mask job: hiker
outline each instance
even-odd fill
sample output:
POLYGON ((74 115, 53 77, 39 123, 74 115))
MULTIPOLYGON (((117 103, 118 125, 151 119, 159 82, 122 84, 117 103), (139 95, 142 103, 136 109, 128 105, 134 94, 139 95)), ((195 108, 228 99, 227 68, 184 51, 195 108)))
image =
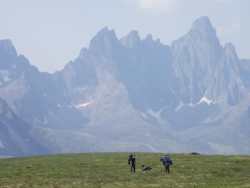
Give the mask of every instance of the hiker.
POLYGON ((131 173, 135 173, 136 171, 136 160, 135 155, 131 154, 130 153, 128 160, 128 165, 130 165, 130 167, 131 173))
POLYGON ((162 157, 161 156, 160 161, 161 161, 163 166, 164 166, 165 170, 165 172, 169 174, 170 172, 170 167, 173 163, 171 159, 168 155, 166 155, 162 157))

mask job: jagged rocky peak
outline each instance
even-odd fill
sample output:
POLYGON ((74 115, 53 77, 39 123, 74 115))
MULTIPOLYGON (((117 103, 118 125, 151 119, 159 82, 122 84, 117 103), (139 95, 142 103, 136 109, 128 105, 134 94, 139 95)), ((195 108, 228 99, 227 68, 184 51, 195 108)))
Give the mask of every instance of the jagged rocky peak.
POLYGON ((158 39, 156 42, 153 38, 153 35, 151 34, 147 34, 144 40, 143 39, 144 43, 145 43, 149 45, 153 44, 158 43, 158 39))
POLYGON ((134 30, 132 30, 129 34, 122 38, 121 41, 122 45, 123 45, 129 48, 132 48, 136 46, 140 43, 141 39, 139 35, 138 31, 134 30))
POLYGON ((116 35, 114 31, 115 30, 111 30, 107 27, 105 27, 97 33, 95 37, 91 40, 89 49, 92 51, 99 52, 100 52, 106 49, 107 51, 108 49, 110 50, 117 46, 118 44, 119 46, 119 40, 118 40, 116 35))
POLYGON ((209 46, 214 49, 215 52, 217 53, 221 53, 222 49, 223 50, 216 32, 216 30, 211 23, 208 17, 204 16, 199 18, 193 23, 190 31, 186 37, 190 39, 189 43, 196 42, 200 44, 200 45, 209 46))
POLYGON ((160 39, 158 39, 154 40, 152 34, 147 34, 145 38, 142 39, 139 34, 138 31, 134 30, 131 31, 131 32, 120 40, 123 46, 130 48, 134 48, 140 46, 145 46, 143 47, 150 45, 157 44, 161 44, 160 39))
POLYGON ((201 17, 194 21, 190 30, 188 33, 179 39, 173 42, 172 45, 173 49, 179 51, 181 47, 185 46, 189 46, 191 49, 193 45, 194 46, 198 49, 202 48, 206 48, 202 51, 212 51, 216 54, 219 55, 222 51, 223 49, 217 36, 215 28, 212 25, 208 17, 201 17))
POLYGON ((192 32, 197 32, 203 35, 207 35, 212 36, 216 35, 216 32, 214 28, 211 23, 210 19, 206 16, 205 16, 198 18, 192 25, 191 32, 194 31, 192 32))
POLYGON ((115 38, 116 40, 116 35, 114 31, 114 30, 107 28, 109 27, 105 27, 103 28, 98 32, 94 38, 94 39, 106 37, 115 38))
POLYGON ((0 40, 0 53, 4 53, 5 54, 17 56, 17 52, 16 49, 13 44, 11 40, 7 39, 3 40, 0 40))
POLYGON ((176 74, 180 79, 180 90, 183 101, 193 103, 197 103, 203 95, 205 91, 211 84, 211 80, 221 58, 224 54, 223 49, 216 34, 216 32, 211 23, 208 17, 200 17, 193 23, 190 31, 185 35, 178 40, 174 41, 172 45, 173 64, 176 74))

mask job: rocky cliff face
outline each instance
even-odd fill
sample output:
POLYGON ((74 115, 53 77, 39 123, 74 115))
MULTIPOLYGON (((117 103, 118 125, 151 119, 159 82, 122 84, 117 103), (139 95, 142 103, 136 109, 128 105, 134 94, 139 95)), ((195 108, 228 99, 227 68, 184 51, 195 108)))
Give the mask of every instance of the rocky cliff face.
POLYGON ((34 138, 33 138, 31 130, 31 126, 24 121, 15 114, 10 108, 6 102, 1 99, 0 100, 0 155, 3 156, 16 156, 25 155, 44 154, 49 152, 50 151, 40 145, 34 138))
POLYGON ((5 100, 16 115, 31 125, 30 130, 37 141, 46 147, 51 151, 57 152, 61 151, 61 146, 57 146, 60 144, 53 142, 57 137, 55 136, 47 137, 47 135, 53 135, 56 129, 56 135, 60 135, 65 130, 71 130, 78 129, 86 123, 87 119, 83 117, 79 111, 72 106, 70 97, 65 82, 56 74, 51 74, 39 72, 38 69, 31 65, 27 59, 22 55, 18 55, 12 43, 8 40, 0 41, 0 78, 2 78, 2 83, 0 86, 0 95, 3 100, 5 100))
POLYGON ((107 28, 102 29, 92 40, 89 47, 81 50, 78 58, 66 65, 64 69, 53 74, 42 73, 29 64, 28 60, 22 56, 18 55, 10 41, 0 41, 0 97, 7 101, 17 115, 21 117, 32 125, 31 130, 37 141, 52 152, 110 151, 157 151, 180 152, 198 151, 206 153, 250 153, 249 146, 249 128, 248 124, 249 112, 250 64, 248 60, 241 60, 232 44, 221 45, 215 30, 207 17, 201 17, 194 22, 189 32, 169 46, 163 44, 150 35, 142 39, 137 32, 133 31, 119 40, 114 31, 107 28))

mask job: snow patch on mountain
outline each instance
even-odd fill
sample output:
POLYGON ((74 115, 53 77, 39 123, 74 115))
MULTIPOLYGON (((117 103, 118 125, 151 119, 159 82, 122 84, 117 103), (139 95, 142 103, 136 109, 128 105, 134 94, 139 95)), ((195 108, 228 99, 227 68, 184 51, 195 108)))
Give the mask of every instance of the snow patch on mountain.
POLYGON ((92 103, 93 105, 93 101, 88 101, 90 102, 86 102, 75 105, 75 108, 80 109, 85 108, 91 105, 92 103))
POLYGON ((206 104, 210 105, 214 103, 213 100, 209 99, 208 98, 204 96, 204 97, 201 98, 198 104, 206 103, 206 104))

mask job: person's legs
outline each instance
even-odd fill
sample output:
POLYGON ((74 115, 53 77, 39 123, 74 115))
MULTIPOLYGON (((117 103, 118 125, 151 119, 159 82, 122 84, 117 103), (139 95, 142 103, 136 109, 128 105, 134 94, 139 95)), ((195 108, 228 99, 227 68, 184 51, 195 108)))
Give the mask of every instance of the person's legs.
POLYGON ((167 172, 169 175, 170 171, 170 167, 171 166, 167 165, 167 172))
POLYGON ((169 165, 166 165, 165 167, 165 171, 168 175, 170 172, 170 170, 169 165))
POLYGON ((134 163, 132 166, 134 174, 136 172, 136 168, 134 163))

